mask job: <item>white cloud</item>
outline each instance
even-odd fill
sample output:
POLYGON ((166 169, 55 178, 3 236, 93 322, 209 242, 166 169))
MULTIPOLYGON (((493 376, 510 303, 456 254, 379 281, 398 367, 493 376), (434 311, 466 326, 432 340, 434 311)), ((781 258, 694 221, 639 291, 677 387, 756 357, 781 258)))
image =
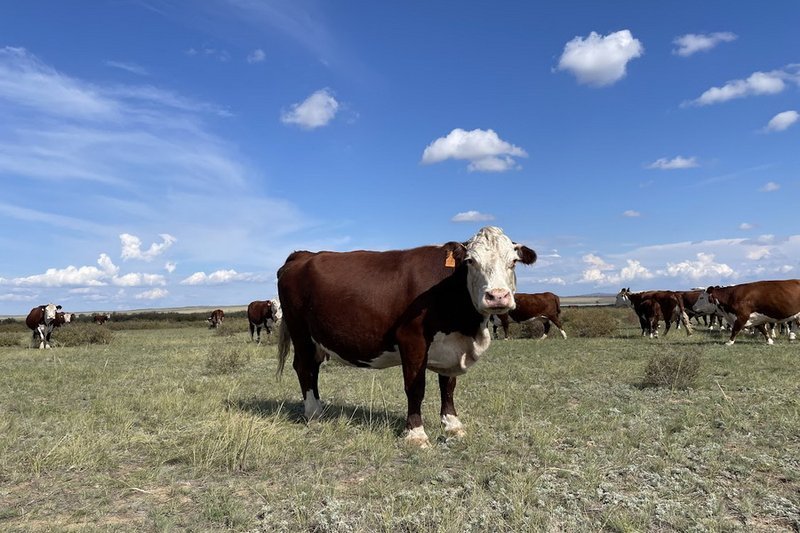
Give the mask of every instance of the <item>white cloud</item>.
POLYGON ((251 282, 260 282, 266 280, 266 276, 252 273, 239 273, 232 269, 218 270, 207 275, 205 272, 196 272, 181 281, 180 284, 187 285, 215 285, 229 283, 238 281, 251 282))
POLYGON ((756 261, 764 259, 771 255, 771 248, 766 246, 759 247, 754 247, 749 250, 746 255, 747 259, 756 261))
POLYGON ((527 157, 527 153, 521 148, 500 139, 496 132, 491 129, 486 130, 476 129, 468 131, 456 127, 447 136, 436 139, 425 148, 421 163, 426 164, 437 163, 448 159, 465 160, 471 162, 468 166, 468 171, 497 172, 506 171, 516 166, 516 162, 512 157, 527 157))
POLYGON ((253 49, 248 55, 246 59, 249 64, 257 63, 265 61, 265 52, 261 49, 253 49))
POLYGON ((771 182, 767 182, 763 187, 759 189, 762 192, 774 192, 780 189, 780 185, 777 183, 770 181, 771 182))
POLYGON ((683 105, 692 104, 700 106, 716 104, 739 98, 760 95, 776 94, 782 92, 786 86, 784 79, 792 79, 791 75, 784 71, 778 70, 769 72, 755 72, 746 79, 733 80, 720 87, 713 87, 707 90, 698 98, 683 105))
POLYGON ((298 104, 292 104, 290 111, 284 111, 281 116, 281 121, 286 124, 295 124, 306 129, 313 129, 327 125, 335 117, 340 105, 329 89, 325 88, 315 92, 304 101, 298 104))
POLYGON ((163 275, 142 273, 129 273, 121 276, 115 276, 112 280, 113 285, 130 287, 137 286, 144 286, 165 285, 166 281, 163 275))
POLYGON ((159 288, 155 288, 134 295, 134 298, 138 300, 150 300, 161 299, 167 297, 170 293, 165 289, 159 288))
POLYGON ((146 261, 150 261, 171 247, 178 239, 168 234, 158 234, 162 239, 162 243, 152 243, 149 249, 145 251, 141 251, 141 238, 130 234, 124 233, 119 235, 122 247, 121 256, 123 260, 134 259, 138 259, 146 261))
POLYGON ((625 217, 629 217, 633 218, 642 216, 640 212, 635 210, 625 210, 622 215, 625 217))
POLYGON ((626 266, 620 269, 619 273, 611 272, 616 268, 594 254, 588 254, 583 257, 583 261, 591 266, 582 272, 580 282, 589 282, 598 285, 611 285, 630 282, 637 280, 650 279, 655 276, 637 260, 629 259, 626 260, 626 266))
POLYGON ((720 43, 733 41, 738 38, 736 34, 729 32, 717 32, 708 34, 686 34, 675 38, 673 42, 679 48, 673 50, 673 54, 687 57, 697 52, 710 50, 715 47, 720 43))
POLYGON ((105 62, 106 65, 115 68, 123 70, 141 76, 146 76, 150 74, 147 69, 139 65, 132 63, 113 61, 110 60, 105 62))
POLYGON ((627 63, 643 54, 644 49, 640 41, 634 38, 629 30, 622 30, 603 37, 595 32, 584 38, 577 36, 566 44, 559 61, 558 69, 568 71, 575 75, 579 83, 595 86, 604 86, 612 84, 625 76, 627 63))
POLYGON ((752 229, 754 227, 752 224, 745 222, 744 222, 739 225, 739 229, 744 231, 752 229))
POLYGON ((90 266, 75 267, 71 265, 61 269, 49 268, 44 274, 40 274, 6 280, 7 283, 18 286, 57 287, 74 285, 93 286, 106 286, 109 280, 118 273, 118 269, 106 254, 101 254, 97 262, 100 267, 90 266))
POLYGON ((669 170, 678 169, 682 169, 698 167, 699 165, 696 160, 696 157, 685 158, 679 155, 672 159, 660 158, 647 166, 647 168, 654 169, 669 170))
POLYGON ((769 122, 765 128, 765 131, 771 132, 782 131, 787 129, 800 119, 800 115, 797 111, 789 110, 776 114, 769 122))
POLYGON ((688 260, 677 263, 668 263, 664 272, 666 276, 687 278, 693 281, 709 278, 716 279, 733 277, 735 274, 734 270, 726 264, 714 262, 715 254, 701 253, 696 254, 697 260, 695 261, 688 260))
POLYGON ((167 262, 164 267, 165 270, 170 273, 174 272, 177 266, 175 262, 167 262))
POLYGON ((481 213, 477 211, 472 210, 464 212, 461 212, 452 217, 451 221, 456 222, 472 222, 487 221, 494 220, 494 216, 490 214, 481 213))
POLYGON ((603 271, 612 270, 614 266, 606 262, 600 257, 594 254, 590 253, 583 256, 582 261, 590 265, 595 269, 603 271))

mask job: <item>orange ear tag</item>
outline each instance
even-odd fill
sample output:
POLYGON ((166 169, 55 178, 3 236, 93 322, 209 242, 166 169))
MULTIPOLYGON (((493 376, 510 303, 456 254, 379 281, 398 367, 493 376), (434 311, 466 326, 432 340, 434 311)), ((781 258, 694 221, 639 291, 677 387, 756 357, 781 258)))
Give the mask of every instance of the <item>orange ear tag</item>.
POLYGON ((453 256, 453 250, 449 251, 448 252, 445 262, 445 267, 454 268, 455 268, 456 264, 455 260, 453 256))

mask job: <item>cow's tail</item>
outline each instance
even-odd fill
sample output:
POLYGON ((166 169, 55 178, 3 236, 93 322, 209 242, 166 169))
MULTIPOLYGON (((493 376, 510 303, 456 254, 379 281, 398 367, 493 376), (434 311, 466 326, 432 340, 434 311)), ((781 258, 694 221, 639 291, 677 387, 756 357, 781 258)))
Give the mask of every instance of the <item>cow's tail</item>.
POLYGON ((287 357, 289 353, 291 345, 291 338, 286 319, 280 321, 278 334, 278 363, 276 372, 276 376, 279 380, 282 375, 287 357))
POLYGON ((686 312, 682 295, 678 295, 677 300, 678 300, 680 315, 680 319, 686 329, 687 336, 692 336, 693 331, 690 320, 686 312))

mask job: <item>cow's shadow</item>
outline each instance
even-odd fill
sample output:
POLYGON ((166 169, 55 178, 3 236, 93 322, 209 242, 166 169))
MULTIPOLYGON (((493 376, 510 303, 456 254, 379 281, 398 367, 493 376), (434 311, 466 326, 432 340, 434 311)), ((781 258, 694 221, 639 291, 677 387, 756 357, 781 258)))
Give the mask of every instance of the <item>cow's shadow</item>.
MULTIPOLYGON (((347 405, 335 402, 323 402, 323 414, 317 421, 323 422, 335 419, 346 419, 348 423, 371 429, 389 426, 399 435, 405 428, 405 418, 390 412, 376 409, 371 413, 362 406, 347 405)), ((303 424, 307 423, 304 413, 304 403, 297 401, 280 401, 272 399, 255 398, 247 399, 230 399, 225 401, 225 405, 228 410, 237 410, 254 414, 263 418, 274 418, 282 416, 294 423, 303 424)))

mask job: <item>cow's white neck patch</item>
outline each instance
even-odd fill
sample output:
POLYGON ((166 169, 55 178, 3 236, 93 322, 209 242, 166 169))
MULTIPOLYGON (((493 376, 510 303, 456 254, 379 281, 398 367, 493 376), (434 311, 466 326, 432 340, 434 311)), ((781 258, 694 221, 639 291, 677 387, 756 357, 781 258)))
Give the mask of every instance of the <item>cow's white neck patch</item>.
POLYGON ((465 373, 489 347, 491 340, 488 327, 483 327, 475 338, 455 332, 450 334, 436 333, 428 353, 428 368, 440 374, 448 376, 457 376, 465 373))

